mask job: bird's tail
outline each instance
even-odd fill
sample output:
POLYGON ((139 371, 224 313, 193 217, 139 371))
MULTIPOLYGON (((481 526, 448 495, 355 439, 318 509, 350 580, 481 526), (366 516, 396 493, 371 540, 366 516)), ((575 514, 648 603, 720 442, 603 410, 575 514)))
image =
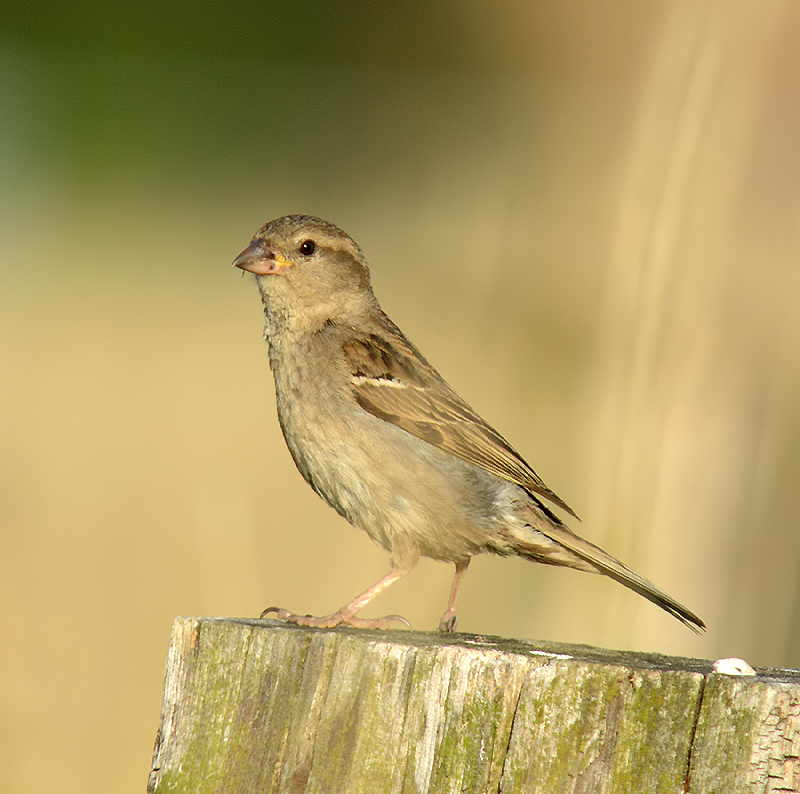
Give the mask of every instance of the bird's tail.
POLYGON ((550 520, 537 511, 533 511, 535 516, 525 522, 534 530, 540 533, 569 554, 548 552, 544 554, 540 543, 533 542, 529 544, 517 536, 515 547, 518 554, 541 562, 565 565, 583 570, 592 570, 604 574, 646 598, 672 615, 694 631, 699 633, 706 628, 704 622, 696 615, 652 583, 600 548, 578 536, 561 523, 553 515, 554 520, 550 520), (576 556, 574 563, 565 559, 571 555, 576 556))

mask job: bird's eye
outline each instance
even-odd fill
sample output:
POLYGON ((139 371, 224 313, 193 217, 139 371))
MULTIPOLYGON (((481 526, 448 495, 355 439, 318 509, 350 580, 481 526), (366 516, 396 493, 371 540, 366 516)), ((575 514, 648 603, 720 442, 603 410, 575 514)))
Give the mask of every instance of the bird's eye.
POLYGON ((299 251, 305 256, 312 256, 316 249, 316 244, 312 239, 307 239, 301 243, 299 247, 299 251))

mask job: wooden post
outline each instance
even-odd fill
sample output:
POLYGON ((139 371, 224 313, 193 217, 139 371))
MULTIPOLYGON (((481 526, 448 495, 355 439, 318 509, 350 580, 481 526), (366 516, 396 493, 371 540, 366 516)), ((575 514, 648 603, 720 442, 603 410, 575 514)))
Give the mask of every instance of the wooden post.
POLYGON ((710 662, 636 653, 618 653, 590 647, 530 643, 475 635, 304 629, 268 620, 178 618, 174 626, 167 666, 163 706, 148 791, 160 794, 239 794, 279 792, 415 792, 533 793, 638 794, 773 792, 800 792, 800 671, 762 669, 756 677, 713 674, 710 662))

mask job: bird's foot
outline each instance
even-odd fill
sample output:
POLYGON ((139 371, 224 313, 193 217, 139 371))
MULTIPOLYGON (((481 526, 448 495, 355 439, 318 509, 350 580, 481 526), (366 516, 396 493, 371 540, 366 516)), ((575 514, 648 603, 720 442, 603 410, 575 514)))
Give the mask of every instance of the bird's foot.
POLYGON ((333 628, 339 626, 348 626, 358 628, 389 629, 393 623, 402 623, 411 630, 412 626, 409 621, 400 615, 390 615, 379 618, 360 618, 341 610, 332 614, 318 617, 309 615, 298 615, 277 607, 269 607, 261 613, 260 618, 264 618, 273 613, 276 619, 296 624, 303 627, 333 628))
POLYGON ((455 611, 448 610, 442 617, 438 627, 438 631, 444 633, 449 633, 453 632, 456 626, 457 622, 455 611))

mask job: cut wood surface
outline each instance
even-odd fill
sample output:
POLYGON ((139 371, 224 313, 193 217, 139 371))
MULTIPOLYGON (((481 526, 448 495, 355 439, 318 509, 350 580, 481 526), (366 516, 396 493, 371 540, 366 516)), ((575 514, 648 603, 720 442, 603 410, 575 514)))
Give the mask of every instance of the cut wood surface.
POLYGON ((233 794, 280 792, 456 792, 629 794, 771 792, 800 792, 800 671, 759 669, 757 676, 730 676, 712 672, 709 661, 610 651, 584 646, 524 642, 477 635, 307 629, 267 620, 179 618, 175 621, 167 665, 163 706, 148 789, 152 793, 233 794))

